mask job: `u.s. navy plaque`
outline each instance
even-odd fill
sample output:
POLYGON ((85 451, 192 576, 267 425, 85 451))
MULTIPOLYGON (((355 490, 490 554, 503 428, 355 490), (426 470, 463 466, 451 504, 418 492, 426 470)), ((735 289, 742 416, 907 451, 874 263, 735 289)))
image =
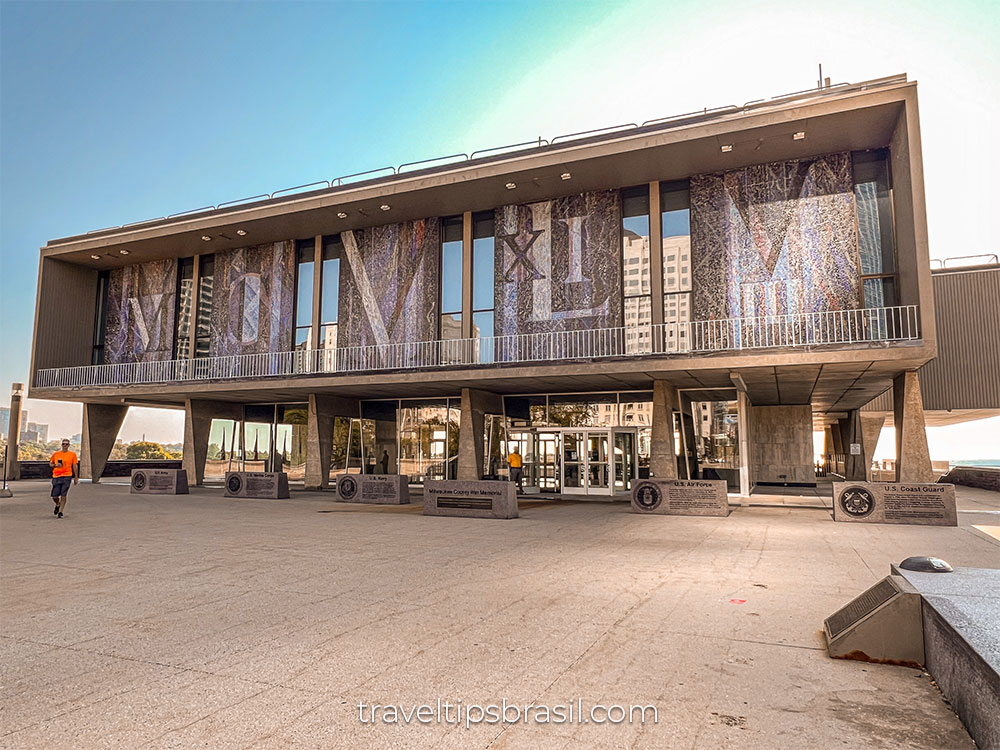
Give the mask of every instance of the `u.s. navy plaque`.
POLYGON ((410 502, 408 482, 408 476, 396 474, 347 474, 339 477, 336 485, 337 501, 342 502, 377 504, 406 504, 410 502))
POLYGON ((632 512, 646 514, 708 516, 728 516, 729 512, 726 484, 725 480, 666 480, 644 479, 636 481, 633 485, 631 506, 632 512))
POLYGON ((926 525, 957 526, 957 516, 954 485, 935 483, 894 483, 834 482, 833 487, 834 521, 926 525))
POLYGON ((163 494, 167 495, 180 494, 189 494, 186 470, 180 469, 132 469, 130 483, 130 494, 163 494))

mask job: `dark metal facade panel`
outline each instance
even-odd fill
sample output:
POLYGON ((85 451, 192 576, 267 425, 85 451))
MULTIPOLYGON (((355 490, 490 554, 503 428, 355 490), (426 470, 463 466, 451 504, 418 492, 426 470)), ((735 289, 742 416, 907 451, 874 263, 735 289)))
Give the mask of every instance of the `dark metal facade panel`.
MULTIPOLYGON (((1000 266, 988 268, 934 272, 932 277, 934 294, 938 345, 938 356, 919 370, 925 410, 1000 409, 1000 266)), ((893 412, 893 397, 891 389, 866 405, 865 411, 893 412)))

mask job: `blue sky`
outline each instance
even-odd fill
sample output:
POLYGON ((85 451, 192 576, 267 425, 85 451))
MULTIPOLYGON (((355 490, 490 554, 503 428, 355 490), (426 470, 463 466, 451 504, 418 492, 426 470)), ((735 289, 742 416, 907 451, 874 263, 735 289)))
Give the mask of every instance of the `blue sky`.
MULTIPOLYGON (((919 81, 932 257, 998 250, 993 229, 1000 161, 992 142, 1000 110, 1000 15, 994 2, 883 2, 636 2, 265 3, 0 3, 0 313, 4 317, 0 388, 27 378, 39 246, 52 238, 163 215, 391 164, 745 101, 811 87, 819 61, 836 83, 904 72, 919 81)), ((79 423, 79 409, 34 403, 31 416, 64 431, 79 423)), ((176 417, 129 416, 125 437, 145 431, 179 436, 176 417)))

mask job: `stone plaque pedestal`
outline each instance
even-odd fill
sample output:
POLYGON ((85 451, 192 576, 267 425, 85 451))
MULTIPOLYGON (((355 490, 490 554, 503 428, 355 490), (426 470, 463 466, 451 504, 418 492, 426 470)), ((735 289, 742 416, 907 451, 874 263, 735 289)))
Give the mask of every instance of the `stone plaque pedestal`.
POLYGON ((727 483, 723 480, 667 480, 646 479, 633 482, 631 505, 632 512, 644 514, 712 516, 725 517, 729 515, 729 507, 727 495, 727 483))
POLYGON ((408 476, 396 474, 347 474, 338 477, 336 486, 337 502, 343 502, 377 504, 410 504, 408 481, 408 476))
POLYGON ((833 482, 833 505, 835 521, 873 523, 948 526, 958 526, 954 485, 933 483, 897 483, 833 482))
POLYGON ((287 474, 283 472, 227 472, 225 478, 225 497, 232 497, 275 499, 286 499, 290 498, 287 474))
POLYGON ((168 495, 189 494, 186 469, 133 469, 131 473, 130 486, 130 494, 145 494, 168 495))
POLYGON ((424 515, 506 519, 518 518, 518 508, 515 483, 490 480, 427 480, 424 485, 424 515))

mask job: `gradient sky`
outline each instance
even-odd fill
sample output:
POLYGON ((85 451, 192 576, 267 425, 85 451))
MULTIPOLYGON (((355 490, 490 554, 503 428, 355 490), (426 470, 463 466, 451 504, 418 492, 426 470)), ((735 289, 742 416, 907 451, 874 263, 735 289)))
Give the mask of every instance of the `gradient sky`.
MULTIPOLYGON (((99 3, 0 2, 0 314, 3 320, 0 389, 27 379, 39 248, 52 238, 150 218, 390 164, 400 163, 767 97, 815 86, 819 62, 835 83, 905 72, 919 83, 931 256, 938 258, 998 251, 994 231, 1000 163, 994 141, 1000 126, 1000 11, 996 2, 732 2, 637 2, 99 3)), ((935 458, 999 457, 1000 447, 981 457, 984 436, 1000 433, 1000 418, 930 435, 935 458)), ((121 437, 180 441, 182 420, 178 412, 132 410, 121 437)), ((80 407, 31 401, 31 420, 51 423, 54 434, 79 432, 80 407)))

